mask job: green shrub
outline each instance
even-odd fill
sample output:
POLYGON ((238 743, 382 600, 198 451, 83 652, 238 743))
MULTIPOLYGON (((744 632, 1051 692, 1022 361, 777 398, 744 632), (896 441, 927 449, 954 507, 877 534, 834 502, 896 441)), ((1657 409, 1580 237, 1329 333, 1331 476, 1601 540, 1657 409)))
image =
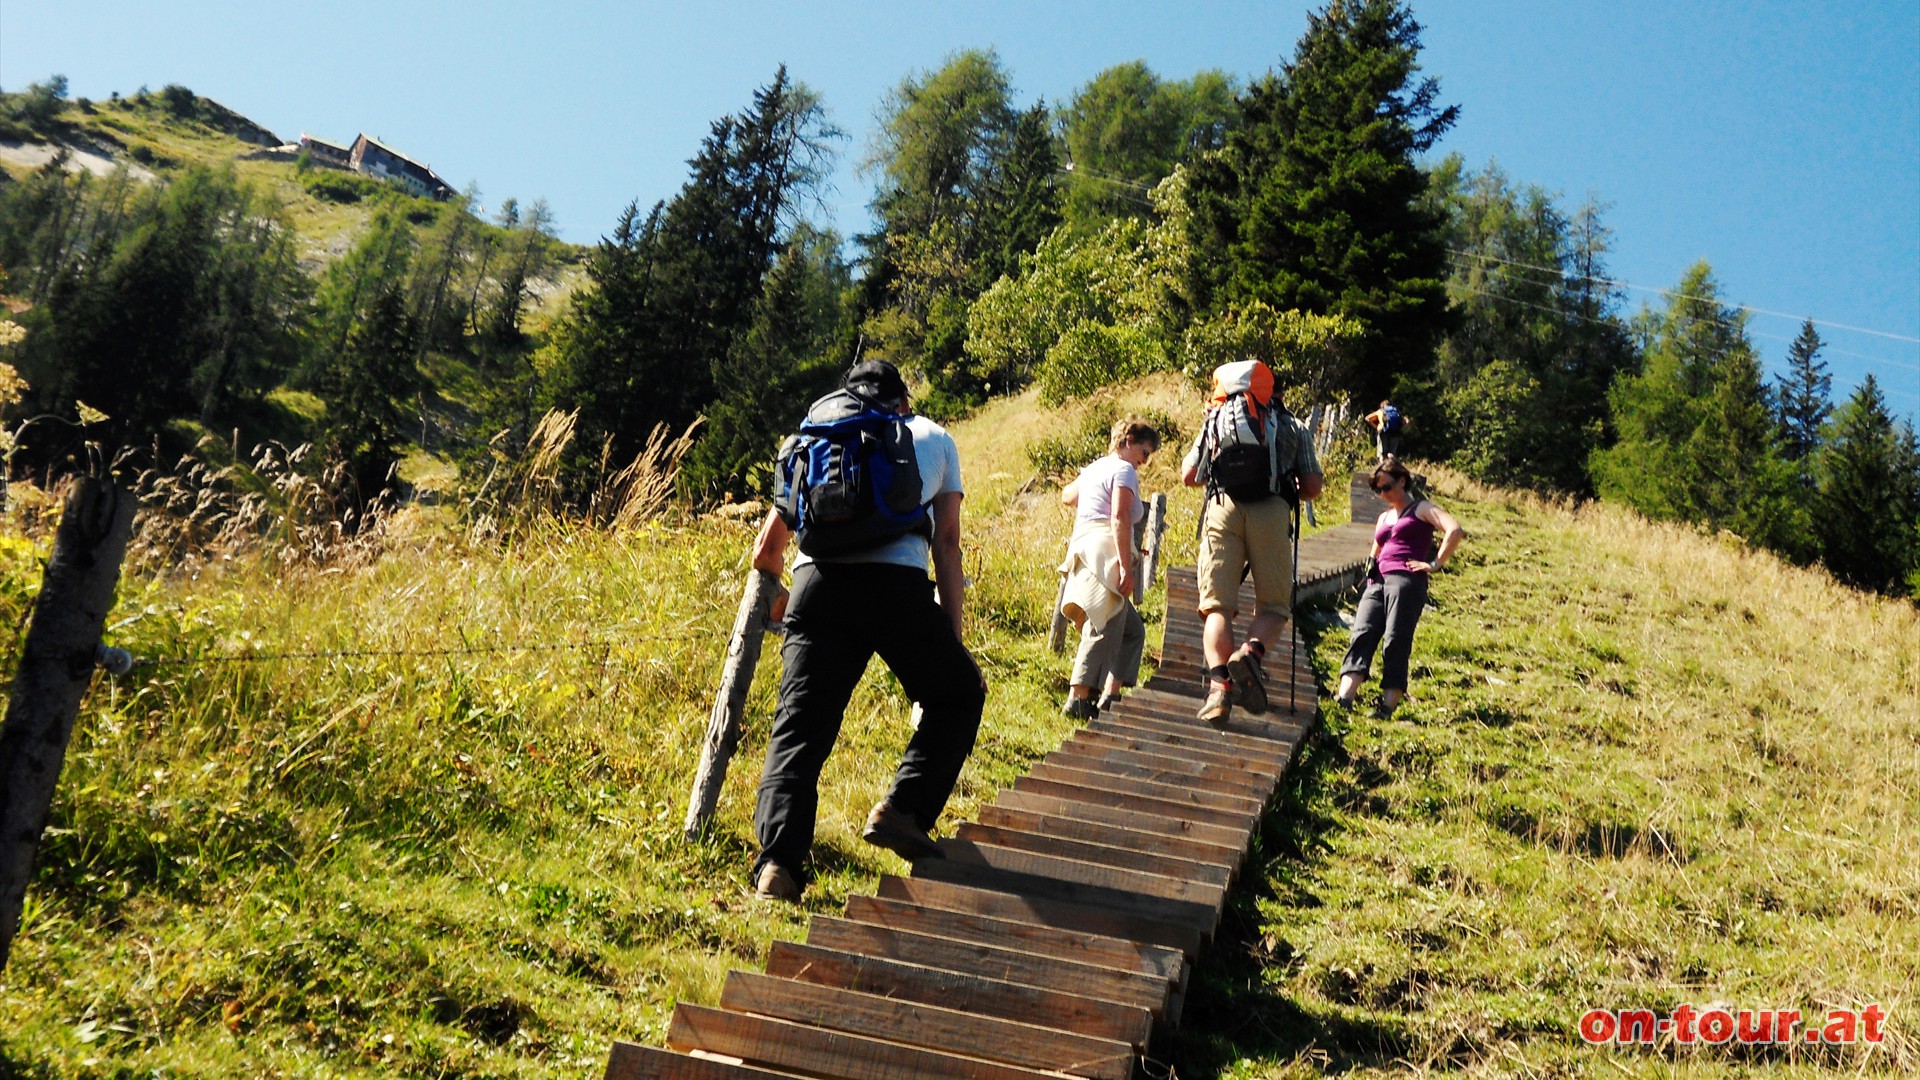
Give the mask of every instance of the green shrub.
POLYGON ((316 198, 345 205, 355 204, 367 199, 375 198, 387 192, 388 187, 379 181, 351 174, 328 170, 313 170, 300 177, 301 182, 308 192, 316 198))

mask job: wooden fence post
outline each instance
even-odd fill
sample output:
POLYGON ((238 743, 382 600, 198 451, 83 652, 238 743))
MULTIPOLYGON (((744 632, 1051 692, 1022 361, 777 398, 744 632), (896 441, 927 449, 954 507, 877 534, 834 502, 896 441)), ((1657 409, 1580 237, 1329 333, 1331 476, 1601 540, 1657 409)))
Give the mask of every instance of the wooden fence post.
POLYGON ((741 717, 760 654, 771 607, 779 591, 778 579, 762 570, 750 570, 728 647, 719 688, 710 718, 691 792, 684 832, 689 840, 702 836, 714 813, 729 764, 739 742, 741 717))
POLYGON ((1144 591, 1152 587, 1159 569, 1161 548, 1167 525, 1166 519, 1167 497, 1164 493, 1156 493, 1150 500, 1145 533, 1145 554, 1142 572, 1137 576, 1134 597, 1136 605, 1141 601, 1144 591))
POLYGON ((0 968, 4 968, 20 924, 26 891, 78 709, 90 683, 130 532, 137 498, 105 478, 80 477, 68 496, 39 594, 35 602, 0 735, 0 968))
POLYGON ((1062 609, 1067 582, 1067 574, 1059 574, 1060 580, 1053 605, 1048 641, 1049 651, 1058 654, 1064 650, 1069 622, 1062 609))

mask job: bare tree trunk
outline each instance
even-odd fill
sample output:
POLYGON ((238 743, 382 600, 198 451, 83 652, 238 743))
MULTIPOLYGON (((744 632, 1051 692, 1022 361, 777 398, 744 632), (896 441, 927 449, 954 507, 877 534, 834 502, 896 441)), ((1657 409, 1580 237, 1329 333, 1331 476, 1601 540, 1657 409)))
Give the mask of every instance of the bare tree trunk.
POLYGON ((4 967, 20 923, 25 895, 78 709, 91 680, 131 527, 136 498, 108 480, 83 476, 70 493, 31 618, 4 722, 0 727, 0 968, 4 967))

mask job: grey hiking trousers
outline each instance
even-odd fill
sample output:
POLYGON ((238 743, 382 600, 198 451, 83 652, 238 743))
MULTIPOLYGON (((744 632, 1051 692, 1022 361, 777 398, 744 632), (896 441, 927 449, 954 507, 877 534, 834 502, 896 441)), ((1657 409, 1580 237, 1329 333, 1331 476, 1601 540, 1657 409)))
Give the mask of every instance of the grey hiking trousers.
POLYGON ((1363 682, 1367 678, 1375 650, 1384 643, 1381 671, 1381 689, 1406 691, 1410 656, 1415 631, 1428 596, 1429 574, 1394 572, 1383 575, 1383 579, 1369 582, 1358 604, 1354 618, 1351 642, 1340 671, 1341 676, 1353 675, 1363 682))

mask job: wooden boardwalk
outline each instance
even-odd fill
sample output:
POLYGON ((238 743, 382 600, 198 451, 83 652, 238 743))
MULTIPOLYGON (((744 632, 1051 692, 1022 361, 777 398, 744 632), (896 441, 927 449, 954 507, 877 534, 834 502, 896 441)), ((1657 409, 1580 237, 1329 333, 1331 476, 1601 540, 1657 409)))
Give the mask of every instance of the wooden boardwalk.
MULTIPOLYGON (((815 916, 804 942, 775 942, 762 972, 730 972, 717 1008, 678 1004, 664 1049, 616 1042, 606 1071, 607 1080, 692 1080, 792 1076, 842 1078, 939 1077, 993 1080, 1062 1075, 1120 1080, 1134 1076, 1155 1034, 1178 1023, 1190 972, 1213 934, 1262 813, 1316 716, 1318 696, 1297 637, 1268 651, 1270 712, 1257 718, 1238 710, 1225 731, 1197 722, 1201 667, 1194 570, 1168 567, 1168 616, 1157 674, 1116 708, 1088 723, 940 845, 946 857, 916 860, 910 877, 885 876, 873 896, 852 896, 839 917, 815 916)), ((1358 525, 1340 526, 1302 542, 1302 597, 1351 584, 1367 554, 1377 499, 1356 479, 1352 501, 1358 525)))

